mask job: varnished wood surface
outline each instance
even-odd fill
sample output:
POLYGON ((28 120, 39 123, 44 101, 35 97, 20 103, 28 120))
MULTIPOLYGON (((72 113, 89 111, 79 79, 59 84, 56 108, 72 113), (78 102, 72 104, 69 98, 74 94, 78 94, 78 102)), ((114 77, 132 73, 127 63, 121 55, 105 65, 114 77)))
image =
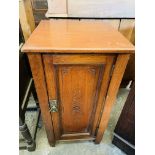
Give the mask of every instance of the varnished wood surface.
POLYGON ((83 55, 79 54, 73 55, 65 54, 67 55, 62 54, 60 55, 54 55, 53 58, 53 64, 87 64, 85 63, 90 64, 105 64, 107 59, 105 55, 100 55, 100 56, 96 54, 91 54, 87 55, 89 54, 83 55))
POLYGON ((96 132, 96 128, 98 128, 99 124, 100 116, 101 118, 102 111, 104 104, 105 99, 107 90, 111 76, 112 69, 112 65, 114 65, 114 61, 115 57, 113 56, 107 58, 107 63, 105 69, 104 75, 102 79, 99 80, 103 81, 105 82, 101 82, 101 87, 98 98, 98 103, 96 109, 95 115, 92 128, 92 133, 93 135, 97 134, 94 132, 96 132))
POLYGON ((106 92, 110 77, 110 73, 115 56, 111 54, 111 55, 104 54, 102 55, 91 54, 89 55, 82 55, 76 54, 72 55, 68 54, 43 54, 43 59, 46 78, 48 94, 50 99, 56 99, 58 102, 58 107, 59 111, 55 113, 52 113, 52 118, 55 136, 56 140, 69 140, 69 136, 72 139, 76 139, 81 136, 85 136, 82 134, 90 135, 90 137, 94 137, 96 127, 99 120, 100 115, 101 111, 101 106, 106 92))
POLYGON ((32 74, 34 81, 37 94, 41 111, 42 118, 44 123, 46 132, 47 134, 48 140, 50 145, 54 146, 55 144, 55 140, 53 132, 53 127, 51 117, 51 115, 49 111, 48 98, 46 85, 44 73, 42 62, 42 59, 40 54, 36 54, 32 53, 27 55, 29 60, 32 73, 32 74))
POLYGON ((63 19, 55 20, 57 19, 52 19, 50 20, 42 20, 38 26, 33 32, 30 37, 25 44, 22 49, 23 52, 41 52, 62 53, 133 53, 134 51, 134 46, 119 32, 108 25, 101 21, 93 20, 95 21, 88 21, 82 20, 83 21, 75 20, 63 19))
POLYGON ((94 107, 96 103, 94 102, 96 89, 98 82, 99 75, 101 68, 100 66, 87 66, 89 65, 81 66, 76 66, 70 65, 66 67, 64 66, 59 66, 58 72, 60 89, 59 88, 61 103, 62 111, 61 116, 62 114, 62 124, 63 132, 66 133, 72 133, 89 132, 88 128, 91 120, 90 118, 92 114, 94 107))
POLYGON ((93 140, 96 138, 88 135, 83 135, 81 136, 73 136, 63 137, 58 141, 78 141, 89 140, 87 141, 92 140, 93 140))
MULTIPOLYGON (((55 75, 56 77, 55 69, 53 63, 53 56, 51 55, 45 54, 47 55, 43 55, 44 69, 45 74, 46 78, 47 88, 49 100, 58 100, 58 95, 57 91, 56 80, 55 75)), ((55 138, 56 140, 60 139, 61 129, 60 124, 59 120, 60 122, 59 113, 57 112, 53 113, 52 114, 51 112, 53 125, 55 138)), ((58 104, 58 109, 59 111, 60 107, 58 104)))
POLYGON ((96 138, 95 142, 99 144, 103 136, 105 130, 108 124, 109 119, 112 108, 113 105, 119 88, 123 75, 125 71, 126 66, 129 59, 130 54, 119 54, 117 58, 114 70, 112 76, 107 93, 106 100, 105 98, 104 106, 100 122, 99 127, 96 138))
POLYGON ((67 140, 71 139, 73 140, 92 139, 96 136, 95 142, 98 143, 100 142, 107 125, 112 107, 130 54, 134 52, 134 46, 122 35, 115 29, 112 28, 101 21, 89 21, 81 20, 83 21, 62 19, 60 20, 46 20, 42 21, 27 41, 22 50, 28 53, 31 68, 42 112, 43 119, 50 144, 54 144, 55 140, 67 140), (49 99, 56 100, 58 101, 58 112, 50 114, 48 105, 49 99), (112 68, 115 58, 117 58, 113 73, 112 72, 112 68))

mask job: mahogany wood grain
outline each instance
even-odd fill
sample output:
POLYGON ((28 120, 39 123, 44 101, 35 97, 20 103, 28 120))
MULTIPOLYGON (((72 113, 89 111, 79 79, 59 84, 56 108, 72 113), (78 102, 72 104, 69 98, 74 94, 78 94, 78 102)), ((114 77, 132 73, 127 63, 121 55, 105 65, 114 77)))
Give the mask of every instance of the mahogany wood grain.
POLYGON ((22 48, 22 51, 27 52, 41 52, 48 53, 46 52, 53 53, 133 53, 134 51, 134 47, 121 33, 114 29, 110 26, 100 21, 94 20, 94 22, 90 21, 85 21, 83 20, 82 22, 75 20, 61 20, 63 19, 59 20, 51 19, 53 20, 42 20, 36 29, 35 29, 30 37, 22 48))
POLYGON ((28 57, 32 73, 33 78, 34 80, 36 91, 38 96, 39 104, 41 109, 41 113, 42 117, 45 127, 48 139, 50 145, 54 146, 55 145, 55 141, 53 132, 53 128, 52 124, 51 115, 49 111, 48 98, 46 84, 44 75, 44 71, 42 61, 41 55, 39 54, 30 54, 29 52, 28 57))
POLYGON ((104 105, 103 111, 101 119, 98 130, 96 138, 95 143, 100 143, 101 140, 103 136, 105 130, 108 124, 108 122, 110 115, 111 110, 113 105, 119 88, 123 75, 125 71, 126 66, 129 59, 130 54, 119 54, 117 58, 114 70, 112 76, 110 84, 108 90, 104 105))

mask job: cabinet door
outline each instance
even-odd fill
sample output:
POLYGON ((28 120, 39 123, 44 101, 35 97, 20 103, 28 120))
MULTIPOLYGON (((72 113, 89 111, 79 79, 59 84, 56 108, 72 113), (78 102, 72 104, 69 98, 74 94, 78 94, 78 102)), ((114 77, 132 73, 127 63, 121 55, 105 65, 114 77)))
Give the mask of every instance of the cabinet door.
POLYGON ((96 129, 98 125, 101 113, 104 103, 104 99, 109 82, 112 66, 114 59, 114 55, 90 55, 92 54, 87 55, 83 54, 84 55, 69 55, 59 54, 61 55, 44 54, 43 59, 45 71, 49 101, 57 100, 58 110, 57 112, 51 112, 54 131, 55 136, 56 140, 82 139, 95 139, 96 129))

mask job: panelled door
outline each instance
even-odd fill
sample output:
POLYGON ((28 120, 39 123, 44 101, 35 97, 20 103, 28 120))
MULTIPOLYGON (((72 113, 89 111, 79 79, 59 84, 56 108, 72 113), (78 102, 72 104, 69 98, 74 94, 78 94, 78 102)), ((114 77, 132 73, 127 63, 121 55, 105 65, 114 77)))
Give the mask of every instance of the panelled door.
POLYGON ((90 139, 90 140, 95 138, 96 131, 104 104, 104 100, 110 79, 110 75, 112 70, 112 66, 114 61, 114 55, 106 55, 84 54, 83 55, 75 54, 43 54, 43 60, 46 78, 47 87, 49 99, 49 102, 51 106, 52 123, 53 123, 55 139, 58 140, 63 140, 90 139))

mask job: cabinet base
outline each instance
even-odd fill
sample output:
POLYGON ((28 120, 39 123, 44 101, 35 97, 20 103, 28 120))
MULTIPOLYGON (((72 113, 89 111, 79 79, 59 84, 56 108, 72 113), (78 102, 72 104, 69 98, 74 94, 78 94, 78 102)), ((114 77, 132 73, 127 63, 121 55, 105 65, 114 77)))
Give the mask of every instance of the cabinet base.
POLYGON ((95 137, 94 137, 87 135, 83 135, 81 136, 74 136, 60 137, 62 138, 58 141, 82 141, 89 140, 87 141, 91 140, 95 140, 95 137))

